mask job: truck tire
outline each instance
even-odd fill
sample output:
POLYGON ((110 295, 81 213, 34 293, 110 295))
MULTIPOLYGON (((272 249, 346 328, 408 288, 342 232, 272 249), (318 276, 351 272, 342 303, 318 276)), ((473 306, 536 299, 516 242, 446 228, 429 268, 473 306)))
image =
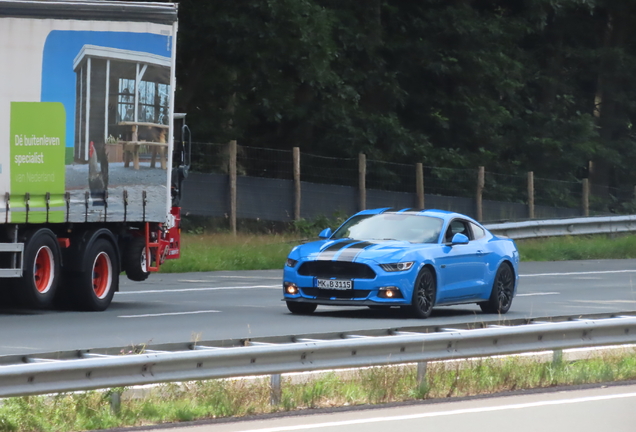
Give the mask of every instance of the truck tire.
POLYGON ((87 248, 84 268, 69 274, 70 287, 73 291, 74 302, 78 309, 88 311, 103 311, 108 307, 118 286, 119 265, 115 248, 111 242, 103 238, 98 238, 87 248))
POLYGON ((19 305, 24 307, 41 309, 51 307, 57 294, 61 272, 61 252, 55 235, 50 229, 41 229, 29 232, 24 240, 23 271, 23 276, 13 281, 12 286, 13 296, 19 305))
POLYGON ((145 241, 145 237, 136 237, 128 242, 122 255, 122 266, 128 278, 133 281, 143 281, 147 279, 150 273, 147 270, 145 241))

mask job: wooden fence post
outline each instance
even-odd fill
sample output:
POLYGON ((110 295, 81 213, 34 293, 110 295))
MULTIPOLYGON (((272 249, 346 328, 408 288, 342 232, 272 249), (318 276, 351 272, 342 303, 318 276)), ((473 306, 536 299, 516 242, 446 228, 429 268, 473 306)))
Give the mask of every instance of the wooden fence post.
POLYGON ((294 220, 297 221, 301 219, 301 191, 300 168, 300 151, 299 147, 293 147, 293 169, 294 191, 294 220))
POLYGON ((359 211, 366 210, 366 155, 362 153, 359 153, 359 211))
POLYGON ((590 190, 589 183, 589 179, 586 178, 582 180, 582 212, 583 216, 589 216, 589 196, 590 190))
POLYGON ((477 186, 476 191, 476 220, 481 222, 483 218, 483 204, 482 199, 483 195, 483 191, 485 184, 485 168, 481 165, 478 170, 477 186))
POLYGON ((229 143, 229 169, 230 207, 230 228, 233 235, 236 235, 237 231, 237 144, 236 140, 231 140, 229 143))
POLYGON ((417 205, 417 209, 424 209, 424 190, 423 167, 423 163, 416 163, 416 183, 417 205))
POLYGON ((529 219, 535 219, 535 213, 534 190, 534 180, 533 171, 527 172, 527 182, 528 204, 528 215, 529 219))

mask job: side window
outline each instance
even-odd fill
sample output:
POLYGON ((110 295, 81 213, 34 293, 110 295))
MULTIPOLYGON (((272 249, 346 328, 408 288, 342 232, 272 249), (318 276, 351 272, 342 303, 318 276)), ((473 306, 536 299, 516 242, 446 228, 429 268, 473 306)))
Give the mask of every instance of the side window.
POLYGON ((445 242, 451 242, 454 235, 458 233, 461 233, 465 235, 470 239, 470 232, 468 228, 468 224, 466 221, 455 219, 450 223, 445 235, 445 242))
POLYGON ((484 229, 477 225, 473 223, 470 223, 473 234, 475 240, 482 238, 485 236, 485 232, 484 229))

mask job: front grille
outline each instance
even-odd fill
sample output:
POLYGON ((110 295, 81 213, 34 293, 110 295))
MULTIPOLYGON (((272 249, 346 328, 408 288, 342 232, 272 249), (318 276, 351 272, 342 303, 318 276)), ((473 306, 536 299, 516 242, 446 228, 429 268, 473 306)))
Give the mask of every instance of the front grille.
POLYGON ((299 268, 298 273, 303 276, 313 276, 321 278, 363 279, 375 279, 376 273, 367 264, 339 261, 310 261, 302 264, 299 268))
POLYGON ((305 295, 322 299, 335 298, 342 299, 365 298, 369 296, 370 290, 338 290, 322 289, 314 287, 308 288, 300 288, 305 295))

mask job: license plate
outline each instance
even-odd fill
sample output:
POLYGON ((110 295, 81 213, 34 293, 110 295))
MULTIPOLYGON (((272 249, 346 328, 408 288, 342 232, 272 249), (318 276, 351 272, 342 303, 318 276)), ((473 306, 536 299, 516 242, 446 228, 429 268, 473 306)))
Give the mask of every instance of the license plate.
POLYGON ((327 279, 316 279, 316 287, 323 289, 346 290, 353 289, 353 281, 349 280, 327 279))

